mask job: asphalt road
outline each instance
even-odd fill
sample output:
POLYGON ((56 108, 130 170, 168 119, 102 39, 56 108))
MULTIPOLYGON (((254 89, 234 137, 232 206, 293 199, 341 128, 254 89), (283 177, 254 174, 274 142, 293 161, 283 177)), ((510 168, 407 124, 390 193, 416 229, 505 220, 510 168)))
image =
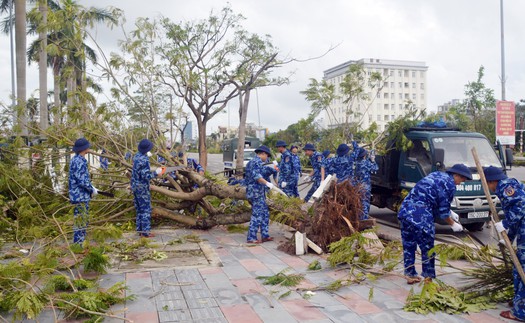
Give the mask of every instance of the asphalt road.
MULTIPOLYGON (((391 226, 397 226, 397 222, 396 215, 393 211, 383 208, 382 209, 372 206, 369 214, 381 221, 388 223, 391 226)), ((223 169, 222 154, 208 154, 208 164, 207 171, 214 173, 220 173, 223 169)), ((485 244, 494 244, 498 241, 494 237, 495 234, 493 228, 485 228, 481 231, 470 233, 485 244)), ((449 226, 436 224, 436 230, 437 238, 444 236, 453 235, 463 239, 466 235, 465 233, 453 233, 449 226)), ((508 175, 521 181, 525 181, 525 167, 513 167, 512 170, 508 171, 508 175)), ((299 186, 301 197, 305 196, 309 188, 304 186, 299 186)), ((198 159, 198 154, 194 153, 189 153, 189 157, 198 159)))

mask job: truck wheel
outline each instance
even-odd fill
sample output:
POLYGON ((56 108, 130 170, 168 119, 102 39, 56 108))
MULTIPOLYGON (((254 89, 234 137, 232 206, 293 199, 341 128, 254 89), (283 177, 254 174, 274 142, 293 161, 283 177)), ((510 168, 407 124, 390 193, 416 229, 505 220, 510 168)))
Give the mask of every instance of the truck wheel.
POLYGON ((481 231, 483 230, 483 225, 484 227, 485 222, 476 222, 478 223, 474 223, 464 224, 464 227, 468 230, 472 232, 481 231))

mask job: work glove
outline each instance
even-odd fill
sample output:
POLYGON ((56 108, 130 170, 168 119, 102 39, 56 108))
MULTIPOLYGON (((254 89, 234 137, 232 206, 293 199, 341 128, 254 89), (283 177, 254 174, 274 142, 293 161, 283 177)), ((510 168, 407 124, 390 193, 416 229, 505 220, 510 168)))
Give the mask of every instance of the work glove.
POLYGON ((265 185, 270 189, 270 190, 274 188, 274 185, 272 183, 268 182, 267 181, 265 185))
POLYGON ((273 161, 274 169, 278 171, 279 170, 278 167, 278 162, 275 160, 273 161))
POLYGON ((147 157, 152 157, 152 153, 148 151, 147 154, 146 152, 147 157))
POLYGON ((454 221, 459 223, 459 215, 455 212, 451 210, 450 212, 450 216, 452 219, 454 221))
POLYGON ((93 197, 95 196, 98 195, 98 191, 93 185, 92 187, 92 191, 93 189, 92 196, 93 197))
POLYGON ((500 245, 506 246, 506 244, 504 240, 505 239, 501 239, 499 240, 499 244, 502 244, 500 245))
POLYGON ((287 186, 287 182, 282 182, 281 185, 282 188, 285 188, 287 186))
POLYGON ((311 181, 311 176, 307 175, 303 178, 304 183, 305 182, 307 182, 311 181))
POLYGON ((157 175, 158 176, 163 175, 166 171, 166 167, 160 167, 155 170, 155 171, 157 175))
POLYGON ((455 221, 451 227, 454 233, 455 232, 462 232, 464 230, 462 225, 456 222, 455 221))
POLYGON ((500 233, 506 230, 504 226, 503 225, 502 221, 498 221, 500 222, 495 223, 495 227, 498 233, 500 233))

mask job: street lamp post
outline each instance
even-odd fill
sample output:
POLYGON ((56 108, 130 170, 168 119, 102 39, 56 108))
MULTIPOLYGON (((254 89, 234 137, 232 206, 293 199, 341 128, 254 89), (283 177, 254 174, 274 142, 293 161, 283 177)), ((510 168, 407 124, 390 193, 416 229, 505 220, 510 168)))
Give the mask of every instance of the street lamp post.
POLYGON ((505 85, 506 81, 505 68, 505 60, 504 39, 504 21, 503 4, 503 0, 500 0, 500 13, 501 35, 501 82, 502 100, 504 101, 506 98, 506 94, 505 85))

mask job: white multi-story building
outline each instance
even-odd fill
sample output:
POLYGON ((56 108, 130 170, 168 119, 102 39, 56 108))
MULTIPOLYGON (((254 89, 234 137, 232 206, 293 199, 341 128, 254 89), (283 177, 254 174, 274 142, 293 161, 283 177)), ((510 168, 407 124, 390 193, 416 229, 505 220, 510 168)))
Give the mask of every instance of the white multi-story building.
POLYGON ((329 109, 325 114, 325 126, 332 127, 348 122, 359 124, 361 129, 367 129, 374 121, 378 126, 378 130, 383 131, 387 123, 404 114, 407 104, 411 103, 419 109, 425 109, 427 97, 427 88, 426 75, 428 68, 424 62, 364 58, 362 59, 349 61, 324 71, 324 80, 335 86, 335 92, 338 98, 333 101, 329 109), (340 84, 352 64, 362 64, 367 77, 376 72, 382 76, 382 84, 378 92, 379 87, 373 88, 366 82, 365 92, 368 99, 354 101, 351 105, 343 103, 345 99, 342 95, 340 84))
POLYGON ((452 99, 451 101, 444 103, 444 104, 437 107, 437 113, 444 113, 448 112, 450 108, 457 106, 463 102, 462 100, 458 99, 452 99))

